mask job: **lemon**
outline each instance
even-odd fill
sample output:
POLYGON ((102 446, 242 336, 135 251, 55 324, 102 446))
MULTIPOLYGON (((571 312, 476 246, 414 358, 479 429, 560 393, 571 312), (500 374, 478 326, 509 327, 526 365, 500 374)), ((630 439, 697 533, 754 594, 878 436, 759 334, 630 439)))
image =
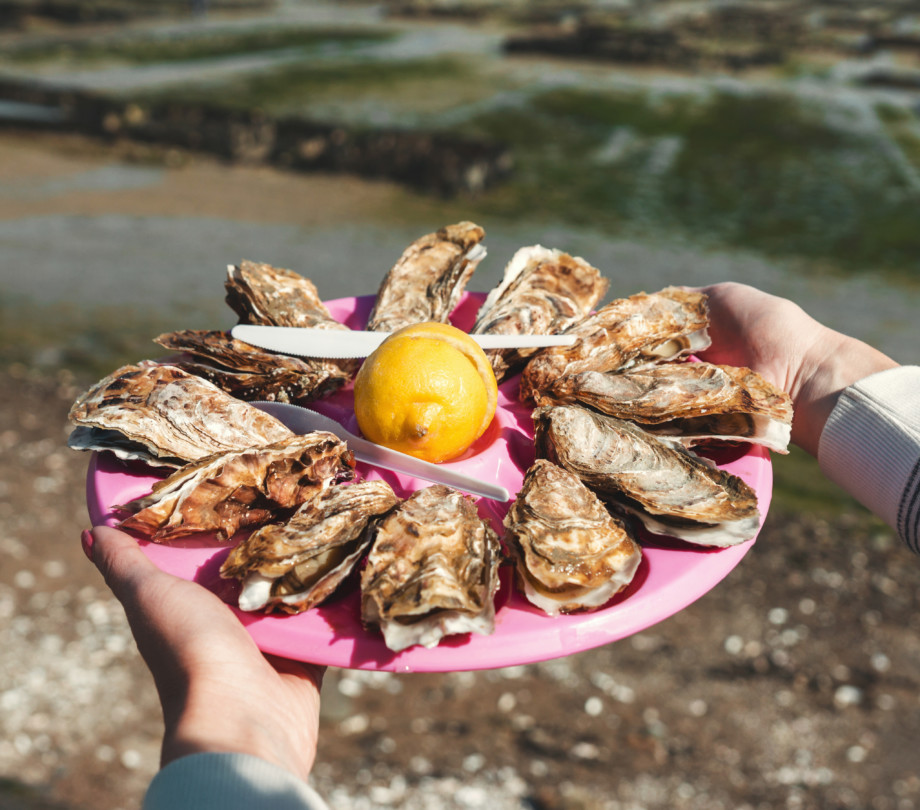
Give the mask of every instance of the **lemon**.
POLYGON ((497 383, 489 361, 482 349, 468 334, 448 324, 425 322, 400 329, 384 341, 363 363, 354 382, 354 406, 358 424, 365 437, 376 443, 428 461, 442 462, 462 454, 488 427, 495 413, 497 401, 497 383))

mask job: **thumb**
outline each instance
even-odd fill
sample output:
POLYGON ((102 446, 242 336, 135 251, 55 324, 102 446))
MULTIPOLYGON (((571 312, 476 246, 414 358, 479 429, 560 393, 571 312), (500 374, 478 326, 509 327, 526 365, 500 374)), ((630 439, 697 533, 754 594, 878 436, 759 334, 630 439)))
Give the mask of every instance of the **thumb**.
POLYGON ((84 544, 89 546, 89 555, 115 596, 124 603, 137 589, 138 585, 146 578, 161 573, 157 567, 147 558, 133 537, 116 529, 104 526, 95 526, 90 532, 91 544, 84 539, 84 544))

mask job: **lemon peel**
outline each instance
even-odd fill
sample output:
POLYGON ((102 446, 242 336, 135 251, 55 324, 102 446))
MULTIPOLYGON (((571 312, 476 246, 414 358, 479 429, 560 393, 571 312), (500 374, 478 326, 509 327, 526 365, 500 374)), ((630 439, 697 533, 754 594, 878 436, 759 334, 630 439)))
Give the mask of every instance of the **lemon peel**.
POLYGON ((491 365, 483 350, 467 333, 448 324, 425 322, 400 329, 384 341, 363 363, 354 383, 355 412, 361 432, 371 441, 429 461, 442 462, 460 455, 486 431, 497 407, 497 385, 491 365))

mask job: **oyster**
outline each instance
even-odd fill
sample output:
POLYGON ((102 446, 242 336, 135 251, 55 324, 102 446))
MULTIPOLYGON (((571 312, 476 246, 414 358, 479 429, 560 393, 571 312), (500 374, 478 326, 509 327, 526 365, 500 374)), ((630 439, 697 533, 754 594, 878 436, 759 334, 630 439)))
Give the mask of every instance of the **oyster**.
POLYGON ((239 315, 240 323, 314 328, 345 329, 349 328, 334 320, 320 298, 316 287, 310 280, 291 270, 274 267, 268 264, 243 260, 239 265, 229 265, 227 269, 228 277, 225 283, 227 304, 239 315))
MULTIPOLYGON (((225 286, 227 304, 238 314, 240 323, 263 325, 338 330, 348 330, 347 326, 335 320, 320 299, 316 286, 310 280, 291 270, 251 261, 243 261, 238 265, 228 265, 225 286)), ((303 358, 301 362, 311 369, 307 376, 317 381, 317 387, 309 398, 317 398, 344 384, 356 371, 361 361, 357 359, 338 359, 303 358)))
POLYGON ((743 480, 711 465, 682 448, 662 441, 632 423, 576 406, 544 406, 534 411, 536 455, 550 460, 573 473, 598 494, 610 498, 617 507, 635 515, 651 533, 673 536, 701 545, 725 546, 738 544, 755 537, 760 522, 755 493, 743 480))
POLYGON ((596 495, 584 485, 577 476, 544 459, 538 459, 528 471, 520 491, 505 519, 505 541, 514 557, 520 589, 529 601, 550 615, 597 609, 630 583, 641 561, 641 550, 624 521, 612 515, 596 495))
POLYGON ((522 373, 520 396, 522 400, 535 399, 538 392, 551 390, 555 383, 565 376, 589 370, 605 372, 636 368, 671 360, 710 345, 708 333, 708 309, 705 294, 669 287, 653 294, 641 293, 611 302, 564 332, 579 338, 573 346, 545 348, 532 358, 522 373))
MULTIPOLYGON (((581 258, 537 245, 519 249, 505 268, 503 281, 492 290, 478 312, 471 334, 552 334, 563 330, 588 315, 607 292, 608 282, 599 271, 581 258)), ((500 382, 519 371, 536 349, 509 349, 487 351, 497 379, 500 382)))
POLYGON ((154 341, 163 347, 192 355, 194 359, 176 359, 173 364, 186 371, 206 379, 232 395, 245 400, 261 400, 291 402, 306 401, 320 398, 338 389, 348 380, 350 373, 331 361, 300 358, 268 352, 236 339, 225 331, 181 330, 157 336, 154 341))
POLYGON ((615 373, 588 371, 567 376, 557 381, 547 393, 537 393, 537 403, 579 403, 607 414, 639 423, 648 431, 663 437, 673 437, 688 447, 712 439, 760 444, 780 453, 788 453, 792 417, 792 404, 790 396, 755 372, 745 367, 720 366, 701 362, 667 363, 640 370, 615 373))
POLYGON ((330 488, 315 498, 304 503, 285 524, 268 524, 256 530, 234 548, 221 567, 221 577, 242 580, 239 608, 248 611, 273 608, 289 613, 302 612, 324 601, 349 574, 370 543, 370 535, 366 530, 370 521, 391 509, 399 500, 389 485, 382 481, 365 481, 330 488))
POLYGON ((361 581, 362 601, 362 619, 367 626, 379 625, 388 649, 399 651, 416 644, 433 648, 444 635, 474 632, 486 635, 494 631, 494 595, 497 590, 500 549, 496 533, 478 514, 472 499, 442 484, 420 489, 379 522, 361 581))
POLYGON ((441 229, 420 238, 407 247, 398 261, 386 275, 379 288, 375 304, 368 321, 367 329, 373 331, 394 331, 408 325, 428 321, 447 322, 476 267, 486 254, 486 248, 480 244, 485 234, 483 229, 471 222, 464 221, 441 229))
POLYGON ((74 449, 109 450, 124 459, 139 459, 155 465, 178 467, 214 453, 270 443, 292 437, 292 432, 275 418, 246 403, 232 397, 209 382, 173 366, 145 363, 121 367, 80 396, 70 409, 69 419, 78 426, 70 435, 68 442, 74 449))
POLYGON ((219 540, 226 540, 240 529, 288 517, 300 505, 318 496, 332 485, 353 478, 354 457, 342 441, 329 432, 314 432, 303 436, 293 435, 285 440, 259 447, 222 452, 189 464, 155 484, 150 494, 117 508, 134 513, 120 522, 120 527, 132 530, 155 542, 162 543, 200 532, 214 533, 219 540))

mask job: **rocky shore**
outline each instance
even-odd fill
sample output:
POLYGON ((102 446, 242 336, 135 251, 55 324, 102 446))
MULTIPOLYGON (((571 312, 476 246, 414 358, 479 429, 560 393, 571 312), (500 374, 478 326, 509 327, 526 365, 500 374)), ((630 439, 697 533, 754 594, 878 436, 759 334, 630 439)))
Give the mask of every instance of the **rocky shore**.
MULTIPOLYGON (((324 720, 315 782, 335 810, 393 806, 403 808, 527 808, 542 810, 853 808, 911 810, 920 794, 913 744, 920 736, 920 563, 885 530, 860 514, 825 517, 773 513, 752 552, 722 584, 685 611, 629 640, 552 662, 485 672, 403 676, 330 670, 324 689, 324 720)), ((121 611, 80 549, 78 532, 87 524, 83 486, 87 457, 66 448, 66 410, 85 382, 69 375, 39 376, 19 365, 0 372, 0 510, 4 526, 0 546, 6 561, 0 570, 0 775, 0 805, 11 810, 110 810, 134 808, 157 767, 160 717, 153 685, 137 655, 121 611)))
POLYGON ((217 157, 234 164, 277 166, 295 171, 346 174, 367 178, 391 180, 416 190, 446 197, 478 193, 501 182, 512 169, 512 153, 503 145, 488 139, 457 136, 450 133, 383 128, 365 129, 288 117, 279 119, 257 110, 247 111, 212 105, 170 101, 137 101, 86 91, 59 88, 36 81, 0 80, 0 102, 15 103, 15 114, 5 119, 0 108, 0 127, 66 133, 100 138, 106 142, 129 141, 164 148, 179 148, 217 157))

